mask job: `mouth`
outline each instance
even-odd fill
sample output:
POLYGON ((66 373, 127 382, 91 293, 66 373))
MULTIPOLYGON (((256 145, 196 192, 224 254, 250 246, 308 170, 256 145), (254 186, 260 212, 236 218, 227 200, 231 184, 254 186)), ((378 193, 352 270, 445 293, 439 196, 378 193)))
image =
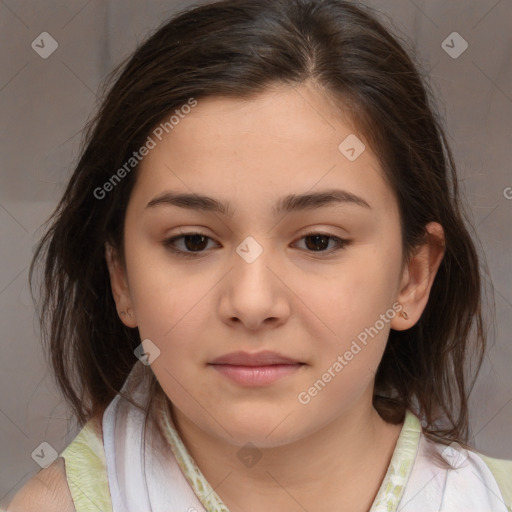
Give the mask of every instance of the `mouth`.
POLYGON ((260 353, 235 352, 221 356, 209 363, 215 370, 232 381, 242 386, 249 387, 265 386, 285 377, 295 374, 301 368, 307 364, 271 351, 258 352, 260 353))
POLYGON ((222 364, 240 366, 250 366, 254 367, 259 366, 282 365, 286 365, 305 364, 300 361, 272 351, 263 351, 256 353, 250 353, 241 351, 221 355, 208 364, 222 364))

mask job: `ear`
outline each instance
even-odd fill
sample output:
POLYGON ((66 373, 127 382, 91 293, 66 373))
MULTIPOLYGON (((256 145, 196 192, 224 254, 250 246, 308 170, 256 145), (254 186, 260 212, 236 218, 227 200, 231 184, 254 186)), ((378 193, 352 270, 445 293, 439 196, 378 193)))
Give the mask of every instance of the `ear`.
POLYGON ((416 324, 425 309, 436 274, 445 252, 445 242, 444 231, 440 223, 432 222, 426 225, 427 234, 424 243, 417 247, 403 271, 397 300, 402 306, 403 310, 407 315, 407 319, 399 313, 391 320, 390 327, 396 330, 405 330, 416 324))
POLYGON ((134 310, 133 309, 127 280, 125 270, 119 261, 116 252, 110 244, 106 241, 105 246, 105 256, 110 276, 111 287, 114 299, 116 303, 118 314, 122 322, 127 326, 133 328, 137 326, 137 323, 134 310))

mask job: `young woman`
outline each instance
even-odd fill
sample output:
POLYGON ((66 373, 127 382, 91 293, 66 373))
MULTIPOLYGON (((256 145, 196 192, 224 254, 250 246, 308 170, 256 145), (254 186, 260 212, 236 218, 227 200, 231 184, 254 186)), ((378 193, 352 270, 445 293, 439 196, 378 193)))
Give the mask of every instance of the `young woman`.
POLYGON ((508 511, 512 500, 512 462, 487 457, 468 446, 468 386, 464 370, 473 353, 480 364, 486 349, 478 257, 460 204, 454 163, 441 126, 418 71, 400 44, 366 9, 340 0, 227 0, 190 9, 171 19, 146 41, 123 66, 88 133, 84 151, 33 262, 43 261, 42 320, 56 376, 83 429, 57 460, 24 487, 9 506, 11 511, 210 511, 279 512, 332 510, 369 511, 508 511))

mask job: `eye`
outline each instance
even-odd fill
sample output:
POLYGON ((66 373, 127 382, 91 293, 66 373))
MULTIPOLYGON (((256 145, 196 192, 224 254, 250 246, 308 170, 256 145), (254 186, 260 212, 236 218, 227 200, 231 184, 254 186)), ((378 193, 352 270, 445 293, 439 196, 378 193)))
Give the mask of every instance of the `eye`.
MULTIPOLYGON (((186 233, 164 240, 163 245, 172 252, 180 256, 189 257, 196 257, 205 252, 206 247, 208 244, 208 240, 214 240, 206 235, 198 232, 186 233), (178 241, 183 243, 184 250, 176 247, 178 241)), ((302 236, 300 240, 304 239, 306 242, 306 248, 307 252, 324 253, 332 253, 341 249, 349 245, 350 241, 327 233, 315 232, 311 232, 302 236), (324 250, 329 246, 329 242, 333 242, 336 246, 328 251, 324 250)))
POLYGON ((208 240, 212 240, 210 237, 198 232, 186 233, 164 240, 162 244, 172 252, 182 256, 189 257, 187 256, 195 257, 195 253, 199 254, 203 252, 208 240), (177 241, 182 241, 186 250, 176 248, 175 245, 177 241))
POLYGON ((350 242, 349 240, 343 239, 327 233, 317 232, 311 232, 302 236, 300 240, 304 239, 306 242, 306 246, 310 251, 307 252, 312 252, 331 253, 340 250, 347 246, 350 242), (330 241, 334 242, 335 248, 328 251, 325 250, 328 245, 330 241))

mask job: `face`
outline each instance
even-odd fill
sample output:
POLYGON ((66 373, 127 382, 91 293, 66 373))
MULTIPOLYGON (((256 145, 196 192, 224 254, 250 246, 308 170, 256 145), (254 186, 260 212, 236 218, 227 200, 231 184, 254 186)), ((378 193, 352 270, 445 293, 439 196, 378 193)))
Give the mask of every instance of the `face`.
POLYGON ((358 408, 371 406, 374 379, 390 329, 402 276, 402 244, 397 203, 384 178, 378 159, 348 119, 342 119, 321 92, 304 85, 295 89, 284 86, 250 100, 215 98, 202 99, 143 159, 127 210, 125 226, 126 294, 142 339, 149 339, 161 351, 151 367, 171 402, 177 418, 190 423, 202 431, 238 446, 251 441, 261 447, 277 446, 304 438, 358 408), (254 369, 210 364, 218 357, 241 351, 251 354, 269 350, 300 364, 254 369), (165 194, 205 195, 226 206, 222 211, 205 204, 165 199, 165 194), (350 138, 352 151, 340 143, 354 133, 366 146, 362 153, 350 138), (304 202, 290 197, 330 193, 304 202))

